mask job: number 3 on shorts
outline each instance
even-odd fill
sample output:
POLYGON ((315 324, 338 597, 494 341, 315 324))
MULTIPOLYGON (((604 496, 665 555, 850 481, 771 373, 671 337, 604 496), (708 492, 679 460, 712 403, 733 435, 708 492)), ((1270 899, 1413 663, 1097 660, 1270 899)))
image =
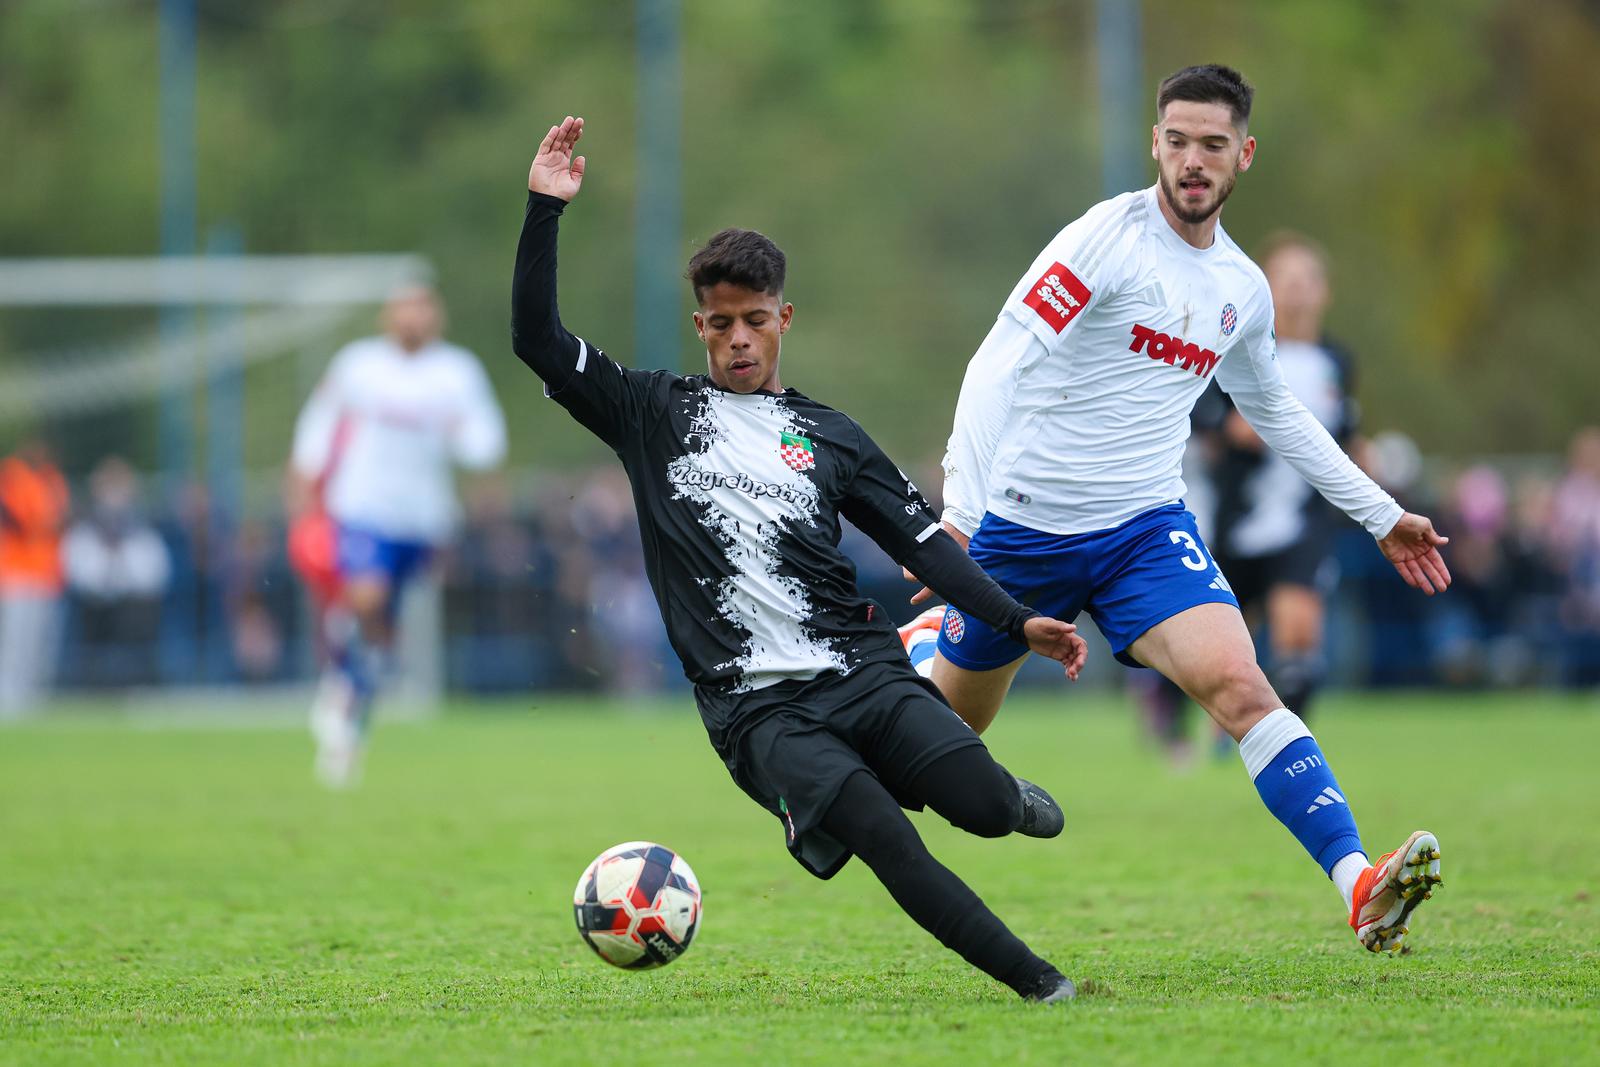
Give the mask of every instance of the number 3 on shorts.
POLYGON ((1168 533, 1170 542, 1183 548, 1184 552, 1182 562, 1185 567, 1194 571, 1205 571, 1212 566, 1204 550, 1194 536, 1184 530, 1173 530, 1168 533))

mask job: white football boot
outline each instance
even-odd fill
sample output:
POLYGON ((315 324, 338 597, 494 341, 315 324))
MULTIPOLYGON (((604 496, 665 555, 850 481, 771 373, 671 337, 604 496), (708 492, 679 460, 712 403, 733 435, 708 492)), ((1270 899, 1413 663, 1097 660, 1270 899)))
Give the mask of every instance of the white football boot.
POLYGON ((317 778, 330 789, 344 789, 355 785, 358 777, 362 739, 355 713, 355 693, 347 678, 340 672, 330 670, 323 675, 311 707, 311 729, 317 748, 314 767, 317 778))

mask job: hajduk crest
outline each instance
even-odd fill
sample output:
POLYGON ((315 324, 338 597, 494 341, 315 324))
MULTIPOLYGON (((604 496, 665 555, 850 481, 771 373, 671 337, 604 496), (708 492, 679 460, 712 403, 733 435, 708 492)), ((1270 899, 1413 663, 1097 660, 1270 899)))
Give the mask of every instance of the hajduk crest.
POLYGON ((779 450, 780 456, 788 467, 796 471, 812 470, 816 464, 812 443, 808 438, 786 432, 780 432, 779 450))

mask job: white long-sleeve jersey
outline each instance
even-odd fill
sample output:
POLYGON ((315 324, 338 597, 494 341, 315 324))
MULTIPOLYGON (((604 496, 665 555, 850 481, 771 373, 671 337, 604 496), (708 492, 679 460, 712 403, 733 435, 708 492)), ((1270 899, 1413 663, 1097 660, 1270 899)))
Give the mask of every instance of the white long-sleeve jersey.
POLYGON ((491 467, 503 460, 506 444, 504 419, 482 365, 468 350, 437 340, 410 354, 385 336, 358 340, 339 350, 298 418, 291 461, 297 472, 310 479, 325 477, 324 498, 329 513, 340 523, 364 527, 388 538, 437 544, 448 536, 458 516, 451 475, 452 462, 475 470, 491 467))
POLYGON ((1356 467, 1286 385, 1276 358, 1271 295, 1263 274, 1218 225, 1212 246, 1195 250, 1164 220, 1153 187, 1102 202, 1061 231, 1043 250, 1013 291, 966 371, 945 459, 945 520, 966 534, 974 532, 985 511, 1033 529, 1063 535, 1110 529, 1149 509, 1179 500, 1185 494, 1181 465, 1192 409, 1213 374, 1263 440, 1326 497, 1377 537, 1387 535, 1404 510, 1356 467))

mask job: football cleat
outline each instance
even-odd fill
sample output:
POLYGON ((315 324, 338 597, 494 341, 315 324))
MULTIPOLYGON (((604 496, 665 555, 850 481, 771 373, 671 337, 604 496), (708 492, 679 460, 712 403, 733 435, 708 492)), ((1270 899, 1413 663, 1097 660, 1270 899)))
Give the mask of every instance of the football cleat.
POLYGON ((1062 833, 1065 821, 1064 812, 1047 792, 1029 781, 1013 776, 1021 798, 1023 810, 1021 823, 1015 831, 1026 836, 1040 838, 1054 838, 1062 833))
POLYGON ((1035 1003, 1050 1004, 1066 1002, 1075 999, 1077 991, 1074 983, 1068 978, 1059 975, 1052 978, 1048 978, 1042 981, 1039 988, 1033 993, 1024 998, 1035 1003))
POLYGON ((1354 891, 1350 924, 1360 942, 1371 951, 1397 952, 1407 932, 1410 915, 1441 883, 1439 846, 1434 834, 1420 830, 1411 834, 1402 847, 1384 855, 1372 866, 1361 872, 1354 891))
POLYGON ((924 611, 907 624, 898 628, 898 632, 903 645, 909 653, 913 646, 929 639, 936 640, 943 625, 946 606, 940 605, 924 611))
POLYGON ((311 710, 311 728, 317 749, 314 767, 317 778, 330 789, 343 789, 356 785, 359 779, 363 734, 356 716, 358 696, 341 672, 331 671, 325 674, 319 685, 311 710))

